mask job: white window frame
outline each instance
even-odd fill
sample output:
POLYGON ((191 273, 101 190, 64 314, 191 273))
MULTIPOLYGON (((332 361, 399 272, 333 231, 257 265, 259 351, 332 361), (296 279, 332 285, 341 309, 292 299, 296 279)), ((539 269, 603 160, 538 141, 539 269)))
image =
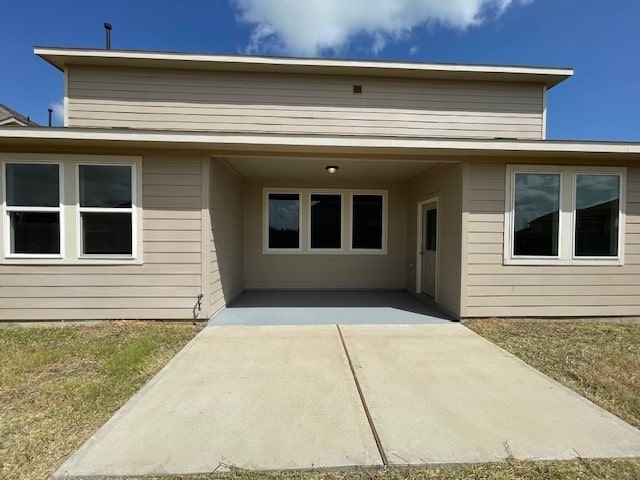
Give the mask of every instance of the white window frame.
POLYGON ((15 159, 9 158, 2 162, 2 204, 3 232, 3 254, 4 258, 10 260, 47 259, 58 260, 64 258, 65 254, 65 228, 63 203, 64 195, 64 167, 63 162, 43 159, 15 159), (25 164, 58 165, 58 173, 59 203, 57 207, 37 207, 11 206, 7 205, 7 199, 6 166, 9 164, 25 164), (10 212, 27 212, 50 213, 58 213, 59 217, 59 231, 60 253, 50 254, 12 253, 11 248, 10 231, 11 227, 10 212))
POLYGON ((387 240, 388 236, 387 219, 388 204, 386 191, 376 190, 360 190, 350 192, 349 199, 349 252, 355 254, 383 255, 387 255, 387 240), (355 195, 363 195, 382 196, 382 230, 381 249, 373 249, 353 248, 353 200, 355 195))
POLYGON ((264 187, 262 199, 262 254, 326 255, 387 255, 388 229, 388 190, 353 189, 343 188, 294 188, 264 187), (291 194, 298 193, 300 200, 299 216, 300 220, 299 241, 300 249, 281 249, 269 248, 268 243, 269 230, 268 205, 269 194, 291 194), (342 202, 341 217, 341 249, 311 249, 311 194, 341 195, 342 202), (382 249, 351 249, 352 239, 353 195, 377 195, 382 196, 382 249))
POLYGON ((311 191, 307 193, 308 197, 307 206, 308 204, 308 242, 307 247, 309 251, 315 254, 336 254, 344 252, 345 228, 345 209, 344 200, 345 196, 343 192, 339 191, 321 190, 323 191, 311 191), (311 199, 312 195, 325 195, 340 196, 340 248, 312 248, 312 204, 311 199))
POLYGON ((513 164, 506 167, 505 206, 504 226, 503 265, 599 265, 620 266, 624 265, 624 246, 626 215, 626 167, 598 167, 537 165, 521 165, 513 164), (552 257, 528 256, 514 256, 513 229, 515 198, 515 173, 560 174, 560 187, 558 249, 558 256, 552 257), (614 257, 575 257, 575 217, 576 195, 576 180, 578 174, 593 175, 618 175, 620 180, 619 220, 618 237, 618 255, 614 257))
POLYGON ((303 252, 302 234, 303 230, 303 196, 302 192, 296 189, 263 189, 263 253, 278 254, 293 254, 303 252), (298 248, 271 248, 269 245, 269 194, 297 194, 299 199, 298 212, 299 219, 298 232, 298 248))
POLYGON ((142 174, 143 162, 141 156, 124 155, 62 154, 6 153, 0 152, 1 173, 2 173, 0 200, 2 204, 2 211, 0 215, 0 240, 2 252, 0 256, 0 264, 15 265, 143 265, 142 189, 142 174), (132 238, 135 242, 132 249, 136 256, 120 255, 112 256, 80 255, 79 234, 78 191, 77 164, 134 165, 132 188, 132 209, 135 204, 133 215, 136 223, 133 227, 132 238), (59 165, 60 195, 60 239, 61 245, 60 254, 18 254, 8 255, 10 244, 6 233, 10 227, 7 216, 5 195, 6 187, 6 163, 42 163, 59 165))
POLYGON ((91 259, 97 259, 116 260, 120 259, 129 260, 135 260, 138 255, 138 250, 137 227, 138 223, 137 214, 137 175, 135 162, 111 162, 107 163, 102 161, 97 160, 95 161, 80 161, 75 163, 76 205, 76 234, 77 256, 78 260, 91 259), (127 166, 131 168, 131 207, 121 208, 87 207, 80 206, 80 181, 79 172, 81 166, 103 166, 107 167, 118 166, 127 166), (131 219, 132 237, 131 254, 86 254, 82 252, 82 226, 81 213, 131 213, 131 219))

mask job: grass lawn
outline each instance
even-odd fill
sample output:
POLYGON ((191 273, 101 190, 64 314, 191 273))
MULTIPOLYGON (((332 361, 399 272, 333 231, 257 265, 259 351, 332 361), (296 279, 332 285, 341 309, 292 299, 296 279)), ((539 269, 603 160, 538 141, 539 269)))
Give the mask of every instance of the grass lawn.
MULTIPOLYGON (((191 325, 147 322, 110 322, 92 326, 70 326, 58 328, 0 329, 0 478, 45 478, 101 425, 147 380, 165 364, 200 329, 191 325)), ((485 320, 467 323, 469 327, 636 426, 640 426, 640 324, 533 322, 485 320)), ((493 479, 497 480, 528 479, 640 479, 640 459, 622 460, 581 460, 565 462, 529 462, 510 460, 502 463, 452 467, 316 472, 255 473, 238 471, 228 474, 169 478, 212 479, 307 479, 311 480, 368 479, 493 479)))
POLYGON ((149 322, 105 322, 97 325, 53 327, 8 328, 0 330, 0 479, 27 479, 46 478, 129 398, 199 331, 199 327, 188 324, 149 322))

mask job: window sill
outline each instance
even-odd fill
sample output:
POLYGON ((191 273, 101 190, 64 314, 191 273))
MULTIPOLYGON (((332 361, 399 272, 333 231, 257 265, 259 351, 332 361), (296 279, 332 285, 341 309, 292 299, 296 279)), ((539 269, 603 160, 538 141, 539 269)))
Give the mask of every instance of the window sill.
POLYGON ((0 260, 0 264, 5 265, 20 265, 59 266, 72 266, 95 265, 143 265, 142 259, 136 258, 89 258, 67 259, 60 257, 55 258, 51 257, 44 258, 40 257, 8 257, 0 260))
POLYGON ((503 266, 624 266, 624 260, 620 258, 596 258, 574 259, 567 260, 557 259, 530 259, 532 258, 520 259, 513 258, 509 259, 503 259, 503 266))

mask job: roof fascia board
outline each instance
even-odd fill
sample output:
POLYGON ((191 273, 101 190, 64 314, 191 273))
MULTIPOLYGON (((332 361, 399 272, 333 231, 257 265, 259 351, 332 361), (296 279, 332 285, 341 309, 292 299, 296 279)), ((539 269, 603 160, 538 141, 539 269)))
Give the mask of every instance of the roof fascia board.
POLYGON ((332 137, 259 135, 183 132, 134 131, 59 128, 53 127, 4 127, 0 132, 0 145, 29 141, 42 144, 81 144, 94 143, 104 145, 146 147, 169 145, 184 148, 214 148, 222 146, 230 148, 242 148, 256 150, 263 148, 304 148, 308 147, 334 149, 404 150, 409 154, 422 151, 433 151, 444 152, 453 155, 470 152, 486 154, 507 153, 572 154, 623 154, 640 155, 640 143, 624 142, 536 141, 520 140, 427 139, 376 137, 332 137))
POLYGON ((394 77, 475 80, 485 79, 498 81, 537 82, 552 87, 573 75, 573 70, 568 68, 450 64, 328 59, 221 55, 118 50, 58 48, 54 47, 35 47, 33 52, 61 71, 70 64, 156 67, 163 68, 187 68, 198 69, 302 73, 351 74, 357 73, 364 76, 389 76, 394 77))

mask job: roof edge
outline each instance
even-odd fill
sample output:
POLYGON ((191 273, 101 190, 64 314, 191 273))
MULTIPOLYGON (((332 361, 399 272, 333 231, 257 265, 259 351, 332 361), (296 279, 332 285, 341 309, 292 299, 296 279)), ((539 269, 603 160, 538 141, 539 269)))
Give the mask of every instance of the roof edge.
POLYGON ((508 152, 562 154, 580 153, 589 154, 621 154, 640 155, 640 142, 549 140, 466 139, 440 138, 361 137, 345 136, 314 136, 258 134, 144 130, 72 128, 66 127, 3 127, 0 131, 0 146, 30 142, 42 144, 61 145, 88 144, 95 143, 99 145, 149 147, 168 144, 178 147, 191 148, 214 148, 221 146, 236 148, 260 149, 262 147, 305 147, 390 150, 423 151, 480 152, 508 152))
POLYGON ((35 46, 34 53, 60 70, 71 64, 92 65, 135 66, 165 68, 189 68, 198 69, 304 73, 352 74, 356 72, 363 75, 416 78, 479 79, 526 82, 540 82, 550 88, 572 76, 574 72, 572 68, 501 65, 432 63, 343 59, 207 54, 133 50, 116 50, 35 46))

